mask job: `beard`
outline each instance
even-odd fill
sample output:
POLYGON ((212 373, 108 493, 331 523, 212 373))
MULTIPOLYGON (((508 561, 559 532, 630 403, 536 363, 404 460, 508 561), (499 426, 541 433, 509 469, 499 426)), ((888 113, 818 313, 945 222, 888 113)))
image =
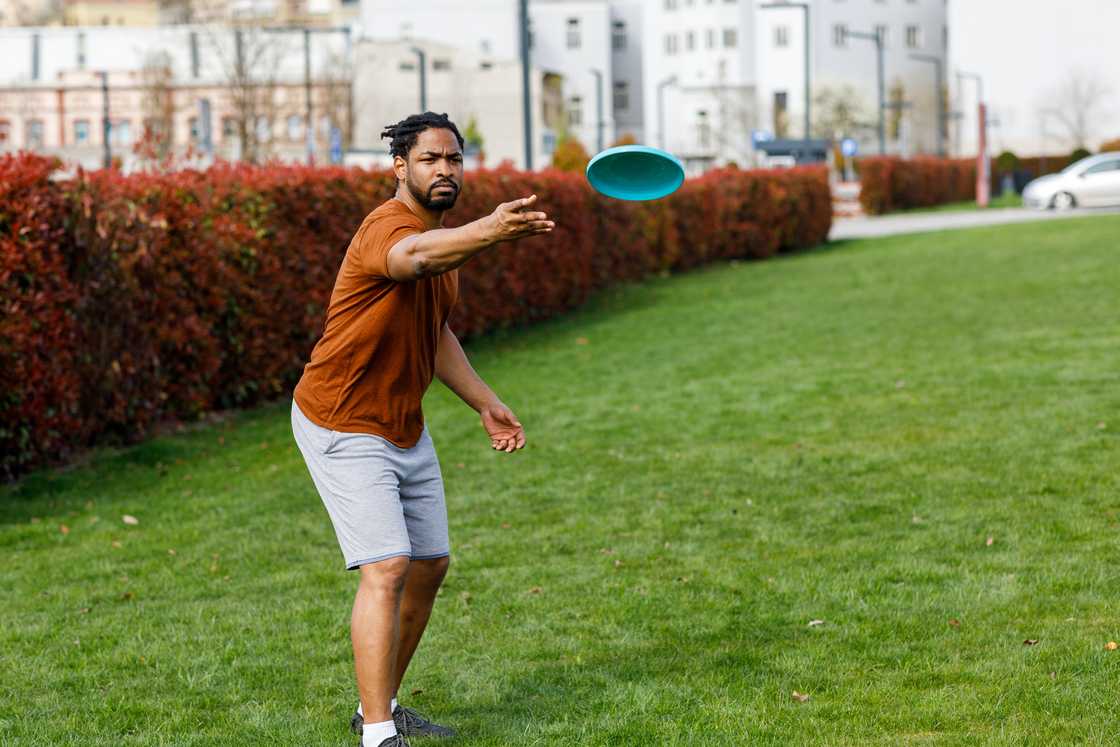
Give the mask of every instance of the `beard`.
POLYGON ((439 211, 451 209, 455 205, 460 189, 458 185, 451 181, 437 181, 426 189, 413 183, 411 179, 407 179, 406 184, 413 197, 428 210, 439 211), (445 185, 451 186, 452 190, 450 194, 434 196, 433 193, 436 188, 445 185))

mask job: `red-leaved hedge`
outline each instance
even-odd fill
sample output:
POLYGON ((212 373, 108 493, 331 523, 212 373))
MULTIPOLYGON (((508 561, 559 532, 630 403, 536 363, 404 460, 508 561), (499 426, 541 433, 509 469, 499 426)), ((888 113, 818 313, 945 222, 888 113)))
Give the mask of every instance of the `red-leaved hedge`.
MULTIPOLYGON (((57 179, 58 164, 34 155, 0 156, 0 477, 13 477, 35 466, 63 461, 76 450, 98 443, 128 443, 141 439, 158 421, 196 419, 206 411, 255 403, 290 393, 321 330, 324 312, 343 253, 362 217, 394 193, 392 173, 338 168, 220 165, 207 170, 124 176, 110 170, 57 179)), ((825 169, 811 168, 778 172, 716 171, 688 181, 671 197, 651 203, 624 203, 595 194, 579 174, 482 171, 469 174, 460 201, 445 224, 458 225, 491 212, 497 203, 534 192, 558 225, 553 234, 501 245, 467 264, 461 271, 461 300, 451 324, 462 337, 549 317, 582 303, 597 288, 663 271, 678 271, 723 258, 760 258, 825 242, 831 223, 831 199, 825 169)))
POLYGON ((931 157, 919 157, 908 159, 886 156, 860 158, 857 163, 861 185, 860 202, 865 214, 880 214, 916 207, 925 207, 971 199, 975 198, 976 164, 975 159, 947 159, 931 157))

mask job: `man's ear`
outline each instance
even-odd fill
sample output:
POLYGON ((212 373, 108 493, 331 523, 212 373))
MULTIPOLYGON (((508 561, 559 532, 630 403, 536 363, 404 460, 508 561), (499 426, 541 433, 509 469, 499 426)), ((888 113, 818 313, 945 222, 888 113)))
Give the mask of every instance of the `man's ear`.
POLYGON ((407 173, 407 160, 403 157, 398 155, 393 158, 393 169, 397 179, 402 181, 405 180, 407 173))

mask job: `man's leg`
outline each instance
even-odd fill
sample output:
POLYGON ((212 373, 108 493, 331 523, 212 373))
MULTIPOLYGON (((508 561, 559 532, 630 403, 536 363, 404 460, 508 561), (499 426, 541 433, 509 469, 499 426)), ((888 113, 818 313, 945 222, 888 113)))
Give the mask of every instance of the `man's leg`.
POLYGON ((447 572, 449 565, 449 557, 441 557, 427 560, 413 560, 409 567, 400 607, 400 624, 399 647, 396 656, 396 664, 391 694, 395 696, 403 679, 404 675, 426 627, 439 588, 447 572))
POLYGON ((410 570, 409 558, 401 556, 360 566, 360 580, 352 611, 351 632, 358 688, 365 723, 377 723, 393 720, 389 705, 399 679, 395 672, 400 642, 401 627, 400 620, 402 598, 410 570))

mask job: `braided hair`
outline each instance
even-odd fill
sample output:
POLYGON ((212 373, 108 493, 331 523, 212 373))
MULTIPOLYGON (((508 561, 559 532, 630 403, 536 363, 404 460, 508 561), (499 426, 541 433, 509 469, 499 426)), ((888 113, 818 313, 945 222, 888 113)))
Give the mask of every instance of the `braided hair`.
POLYGON ((398 156, 407 159, 407 154, 416 143, 420 133, 428 129, 448 129, 455 135, 461 149, 464 147, 464 139, 455 125, 448 117, 447 113, 439 114, 430 111, 420 114, 414 114, 395 124, 387 126, 381 134, 381 139, 390 138, 390 152, 393 157, 398 156))

